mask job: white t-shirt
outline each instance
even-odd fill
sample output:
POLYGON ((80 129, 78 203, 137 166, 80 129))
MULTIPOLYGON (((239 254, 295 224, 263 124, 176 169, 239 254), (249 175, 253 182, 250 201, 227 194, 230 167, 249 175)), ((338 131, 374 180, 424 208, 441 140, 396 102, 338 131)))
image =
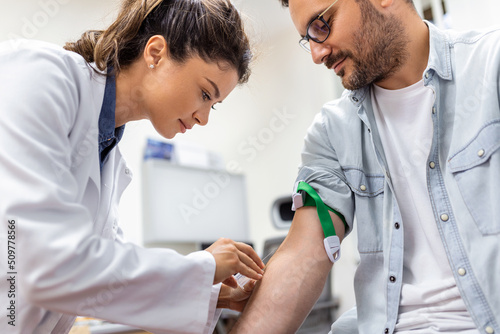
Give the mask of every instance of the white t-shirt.
POLYGON ((435 99, 432 89, 424 86, 423 79, 412 86, 397 90, 386 90, 375 85, 371 95, 375 118, 389 168, 396 198, 402 215, 402 227, 404 231, 404 254, 403 279, 399 314, 396 330, 397 334, 416 333, 428 334, 441 332, 477 334, 478 332, 459 293, 435 221, 427 188, 427 161, 432 141, 433 127, 431 112, 435 99))

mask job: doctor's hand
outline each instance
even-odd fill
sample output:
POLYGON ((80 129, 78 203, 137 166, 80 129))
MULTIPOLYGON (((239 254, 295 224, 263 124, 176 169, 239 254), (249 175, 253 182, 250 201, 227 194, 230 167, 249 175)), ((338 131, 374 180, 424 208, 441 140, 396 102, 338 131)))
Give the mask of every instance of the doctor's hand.
POLYGON ((224 284, 221 285, 221 289, 219 295, 217 304, 217 308, 225 308, 237 311, 242 312, 248 300, 251 295, 256 283, 256 280, 251 280, 243 287, 237 286, 234 288, 228 285, 224 284))
POLYGON ((216 263, 216 271, 214 277, 214 284, 222 282, 229 284, 234 287, 236 282, 232 274, 239 273, 249 278, 256 280, 260 280, 262 277, 264 264, 252 247, 244 243, 238 242, 225 238, 221 238, 205 250, 212 254, 216 263))

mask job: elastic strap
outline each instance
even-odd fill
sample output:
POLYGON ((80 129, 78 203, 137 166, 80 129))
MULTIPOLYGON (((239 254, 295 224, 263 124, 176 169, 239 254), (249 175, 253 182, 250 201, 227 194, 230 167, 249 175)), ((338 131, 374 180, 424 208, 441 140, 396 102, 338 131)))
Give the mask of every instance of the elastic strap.
MULTIPOLYGON (((305 182, 300 182, 297 187, 297 192, 304 191, 309 197, 304 200, 304 206, 316 206, 317 211, 318 215, 325 237, 326 238, 336 235, 336 231, 330 216, 328 207, 326 206, 317 193, 310 185, 305 182), (312 201, 308 199, 311 197, 312 201)), ((335 212, 337 215, 339 213, 335 212)))

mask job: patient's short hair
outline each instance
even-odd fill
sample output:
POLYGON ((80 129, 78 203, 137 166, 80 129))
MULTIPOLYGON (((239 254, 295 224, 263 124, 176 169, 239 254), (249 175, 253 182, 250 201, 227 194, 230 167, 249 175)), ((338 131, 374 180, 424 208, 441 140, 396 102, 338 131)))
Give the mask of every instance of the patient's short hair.
MULTIPOLYGON (((289 0, 279 0, 281 3, 283 7, 288 7, 289 5, 289 0)), ((407 2, 412 5, 413 5, 413 0, 404 0, 407 2)), ((361 0, 357 0, 355 1, 359 1, 361 0)))

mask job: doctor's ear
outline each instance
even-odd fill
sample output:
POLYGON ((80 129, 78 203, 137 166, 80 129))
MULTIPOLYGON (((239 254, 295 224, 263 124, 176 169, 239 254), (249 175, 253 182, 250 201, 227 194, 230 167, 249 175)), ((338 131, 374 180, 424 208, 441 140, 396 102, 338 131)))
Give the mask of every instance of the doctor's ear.
POLYGON ((169 53, 167 43, 164 37, 160 35, 153 35, 148 41, 145 47, 143 56, 145 60, 149 67, 153 69, 155 67, 159 64, 161 60, 167 57, 169 53))

